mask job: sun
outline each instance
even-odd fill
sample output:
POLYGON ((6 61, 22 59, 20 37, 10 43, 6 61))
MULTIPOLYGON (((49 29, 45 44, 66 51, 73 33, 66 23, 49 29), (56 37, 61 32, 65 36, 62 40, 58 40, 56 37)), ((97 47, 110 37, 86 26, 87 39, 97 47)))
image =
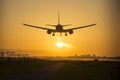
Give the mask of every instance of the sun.
POLYGON ((66 45, 62 42, 57 42, 57 47, 61 48, 62 47, 66 45))

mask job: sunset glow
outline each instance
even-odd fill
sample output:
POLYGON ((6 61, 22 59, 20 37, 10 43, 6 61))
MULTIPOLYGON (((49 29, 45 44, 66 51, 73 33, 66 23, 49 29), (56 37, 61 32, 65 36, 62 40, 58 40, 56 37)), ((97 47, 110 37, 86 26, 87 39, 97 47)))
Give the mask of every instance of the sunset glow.
POLYGON ((62 42, 57 42, 57 47, 61 48, 65 46, 67 45, 62 42))
MULTIPOLYGON (((76 54, 80 55, 83 54, 94 54, 102 56, 114 56, 119 53, 119 47, 115 47, 111 44, 113 39, 117 39, 111 37, 114 32, 112 32, 113 28, 110 28, 114 26, 109 25, 111 19, 109 17, 110 12, 109 11, 111 5, 105 0, 1 0, 3 1, 1 6, 2 10, 1 19, 2 21, 0 31, 0 49, 24 50, 28 50, 39 51, 37 56, 54 56, 52 55, 56 56, 60 55, 55 53, 59 53, 63 51, 64 55, 68 55, 68 56, 76 54), (34 26, 39 26, 44 28, 55 29, 55 27, 44 25, 47 24, 58 25, 58 12, 59 10, 60 20, 60 24, 62 25, 69 24, 73 24, 70 26, 66 26, 62 28, 67 29, 68 29, 91 24, 98 23, 96 24, 98 25, 87 28, 77 30, 73 30, 73 34, 69 34, 69 32, 67 32, 67 36, 65 36, 65 32, 64 34, 63 32, 61 37, 59 33, 55 33, 55 36, 52 36, 52 33, 48 35, 46 30, 25 26, 21 23, 36 25, 34 26), (109 47, 112 45, 114 47, 109 47)), ((32 52, 32 55, 36 56, 36 54, 32 52)), ((115 40, 116 44, 120 42, 115 40)))
POLYGON ((0 58, 0 75, 0 80, 90 80, 120 80, 119 76, 120 74, 120 0, 0 0, 0 58))

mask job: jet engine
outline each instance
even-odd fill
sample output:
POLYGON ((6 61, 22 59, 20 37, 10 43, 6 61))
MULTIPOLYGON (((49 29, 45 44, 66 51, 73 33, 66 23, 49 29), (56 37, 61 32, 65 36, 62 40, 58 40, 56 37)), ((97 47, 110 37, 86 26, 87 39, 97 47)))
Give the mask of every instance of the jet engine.
POLYGON ((50 34, 53 32, 51 30, 47 30, 47 33, 50 34))
POLYGON ((73 34, 73 30, 69 30, 69 34, 73 34))

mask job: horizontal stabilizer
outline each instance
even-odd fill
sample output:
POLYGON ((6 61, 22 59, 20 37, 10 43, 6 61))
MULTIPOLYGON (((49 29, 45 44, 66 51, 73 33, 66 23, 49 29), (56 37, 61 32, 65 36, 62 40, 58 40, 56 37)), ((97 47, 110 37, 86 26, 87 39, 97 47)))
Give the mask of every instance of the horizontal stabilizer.
POLYGON ((67 25, 62 25, 63 27, 67 26, 71 26, 73 24, 65 24, 67 25))
POLYGON ((56 25, 46 24, 47 26, 51 26, 56 27, 56 25))

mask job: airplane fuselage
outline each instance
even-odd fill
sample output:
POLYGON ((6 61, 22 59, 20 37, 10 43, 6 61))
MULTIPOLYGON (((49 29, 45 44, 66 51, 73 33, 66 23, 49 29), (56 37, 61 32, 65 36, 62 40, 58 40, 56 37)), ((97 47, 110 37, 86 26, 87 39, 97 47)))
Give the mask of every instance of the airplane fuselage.
POLYGON ((59 24, 57 25, 56 26, 56 31, 58 32, 62 32, 63 30, 63 26, 59 24))

